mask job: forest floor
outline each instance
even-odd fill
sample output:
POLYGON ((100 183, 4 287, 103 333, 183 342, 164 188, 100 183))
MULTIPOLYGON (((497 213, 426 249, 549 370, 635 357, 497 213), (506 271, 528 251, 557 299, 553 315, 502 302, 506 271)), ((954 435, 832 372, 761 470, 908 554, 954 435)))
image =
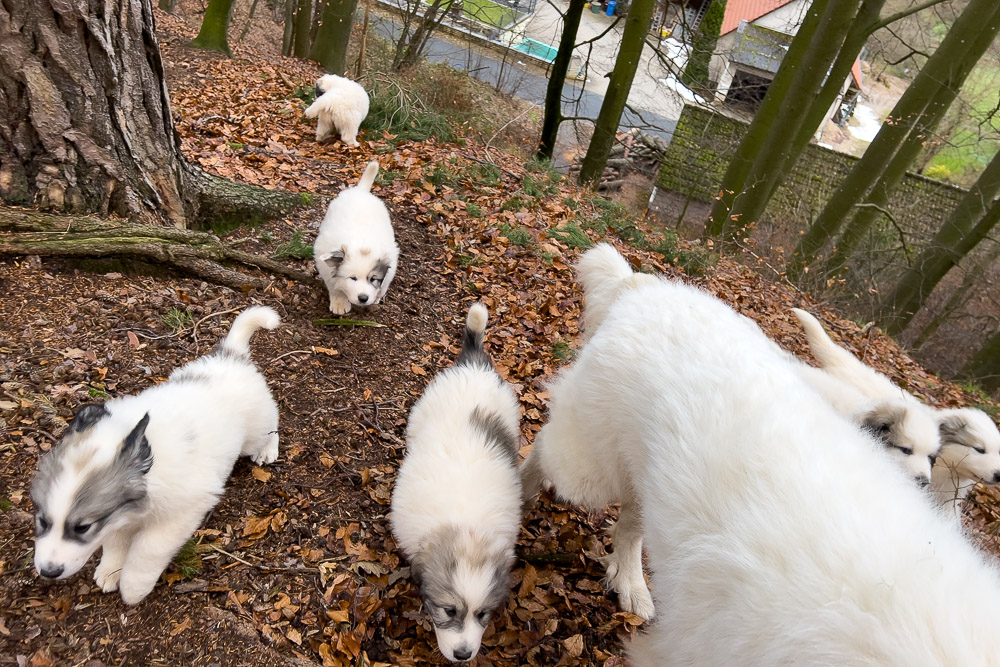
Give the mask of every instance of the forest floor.
MULTIPOLYGON (((386 518, 395 473, 403 453, 407 413, 431 376, 454 361, 466 310, 478 300, 490 308, 488 349, 520 398, 525 450, 542 424, 546 383, 574 354, 582 298, 570 268, 583 246, 603 238, 620 247, 636 266, 700 284, 751 318, 784 347, 804 356, 804 338, 788 314, 797 305, 823 316, 834 337, 915 394, 937 406, 973 404, 980 399, 925 372, 878 330, 840 320, 793 289, 729 259, 720 259, 698 276, 686 276, 675 264, 691 265, 687 248, 672 249, 639 221, 520 157, 469 138, 460 143, 414 142, 384 133, 364 132, 359 149, 334 141, 318 145, 296 93, 320 74, 311 64, 240 49, 234 59, 215 58, 184 47, 191 27, 157 16, 177 124, 188 160, 224 177, 316 195, 314 204, 271 224, 226 231, 224 239, 254 253, 295 253, 311 244, 327 198, 356 181, 368 160, 377 159, 383 170, 373 191, 389 205, 401 251, 399 270, 385 304, 356 314, 380 326, 326 327, 313 322, 328 316, 325 288, 275 279, 265 290, 242 292, 132 264, 64 262, 34 257, 0 262, 0 565, 0 665, 306 665, 433 664, 442 662, 405 562, 395 548, 386 518), (148 598, 132 608, 95 588, 92 563, 69 580, 44 583, 32 570, 32 508, 28 490, 38 458, 53 445, 80 404, 138 392, 166 378, 172 369, 208 351, 224 335, 236 312, 254 303, 268 304, 282 314, 282 327, 255 335, 251 350, 281 409, 281 454, 271 466, 238 461, 221 502, 148 598), (646 237, 645 250, 626 245, 646 237)), ((641 625, 640 618, 618 611, 614 597, 601 588, 601 563, 615 510, 590 513, 543 498, 522 527, 510 601, 486 631, 478 665, 622 665, 623 641, 641 625)), ((966 510, 967 525, 994 552, 1000 505, 992 491, 978 490, 966 510)), ((311 259, 286 260, 310 271, 311 259)))

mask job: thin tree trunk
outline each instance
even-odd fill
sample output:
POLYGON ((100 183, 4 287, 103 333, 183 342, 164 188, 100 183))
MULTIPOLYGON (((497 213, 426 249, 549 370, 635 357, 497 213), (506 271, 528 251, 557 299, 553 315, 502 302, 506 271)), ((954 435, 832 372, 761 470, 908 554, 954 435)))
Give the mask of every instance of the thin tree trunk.
POLYGON ((414 65, 422 53, 428 40, 444 20, 451 0, 434 0, 430 5, 424 6, 423 16, 416 16, 417 6, 423 4, 418 0, 413 0, 415 4, 413 11, 413 20, 417 21, 416 27, 410 35, 404 30, 400 36, 400 40, 397 44, 397 58, 394 62, 393 69, 398 71, 414 65))
POLYGON ((960 71, 975 63, 986 48, 995 36, 1000 10, 994 0, 971 0, 941 43, 900 98, 873 141, 800 240, 786 269, 789 280, 796 281, 805 268, 814 262, 819 253, 838 232, 853 208, 869 194, 879 178, 892 162, 928 107, 941 92, 945 81, 965 80, 960 71))
POLYGON ((285 7, 282 42, 282 50, 281 52, 283 56, 293 56, 295 10, 296 0, 285 0, 285 7))
POLYGON ((259 0, 253 0, 247 18, 245 25, 237 41, 242 42, 246 37, 250 29, 252 22, 259 0))
POLYGON ((162 10, 169 13, 173 13, 176 4, 176 0, 158 0, 158 7, 162 10))
POLYGON ((234 0, 210 0, 198 35, 189 45, 194 47, 221 52, 231 56, 231 51, 228 43, 227 34, 234 0))
POLYGON ((357 6, 357 0, 327 0, 322 15, 322 21, 311 49, 309 57, 322 65, 327 72, 342 76, 346 73, 347 67, 346 59, 354 13, 357 6))
POLYGON ((976 382, 984 389, 990 392, 1000 389, 1000 330, 990 338, 990 339, 969 361, 963 369, 961 375, 976 382))
POLYGON ((576 37, 583 13, 586 0, 571 0, 563 17, 563 27, 556 57, 551 66, 546 92, 543 122, 537 156, 542 159, 552 160, 559 130, 562 120, 562 96, 576 41, 576 37))
POLYGON ((650 27, 655 0, 634 0, 631 5, 625 23, 621 44, 587 152, 583 160, 579 177, 580 183, 596 186, 602 174, 613 143, 645 44, 645 39, 650 27))
POLYGON ((362 31, 357 63, 355 70, 355 79, 360 79, 363 74, 367 43, 369 24, 371 0, 366 0, 363 22, 362 31))
POLYGON ((311 37, 311 30, 313 23, 313 0, 298 0, 295 15, 293 33, 293 52, 296 58, 308 58, 312 42, 311 37))

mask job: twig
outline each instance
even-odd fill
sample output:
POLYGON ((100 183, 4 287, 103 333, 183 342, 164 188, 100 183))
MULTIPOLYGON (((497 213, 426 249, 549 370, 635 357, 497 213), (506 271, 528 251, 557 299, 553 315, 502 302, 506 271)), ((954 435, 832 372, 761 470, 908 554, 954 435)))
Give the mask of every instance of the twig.
POLYGON ((202 318, 193 325, 191 332, 195 346, 195 350, 198 351, 198 340, 197 331, 200 324, 213 317, 214 317, 235 312, 242 309, 242 307, 236 307, 228 310, 212 313, 202 318))
POLYGON ((295 568, 270 566, 262 564, 255 564, 245 560, 219 547, 212 542, 207 545, 214 550, 239 562, 248 566, 256 568, 265 571, 273 571, 288 572, 304 574, 314 572, 319 572, 318 568, 305 567, 295 568))
POLYGON ((295 350, 288 352, 284 353, 272 359, 271 364, 285 357, 295 354, 311 354, 315 353, 311 350, 295 350))
POLYGON ((48 432, 38 428, 23 426, 18 426, 12 430, 17 430, 40 434, 50 439, 54 443, 58 443, 58 438, 48 432))
POLYGON ((517 554, 520 559, 528 563, 567 565, 573 565, 578 563, 580 558, 580 554, 557 552, 536 554, 521 552, 517 554))

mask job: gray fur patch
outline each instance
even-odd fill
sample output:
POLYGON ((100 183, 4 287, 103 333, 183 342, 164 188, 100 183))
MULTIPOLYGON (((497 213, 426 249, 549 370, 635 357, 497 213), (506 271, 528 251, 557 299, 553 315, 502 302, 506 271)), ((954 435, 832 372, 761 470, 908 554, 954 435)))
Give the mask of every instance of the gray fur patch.
POLYGON ((391 265, 387 258, 383 258, 378 261, 368 277, 368 281, 373 285, 380 288, 391 266, 391 265))
POLYGON ((879 404, 862 417, 862 427, 868 431, 887 446, 903 449, 909 449, 902 445, 899 438, 898 429, 905 416, 905 408, 899 405, 885 404, 879 404))
POLYGON ((38 469, 31 485, 30 493, 36 508, 36 513, 40 516, 44 515, 45 501, 49 496, 53 485, 63 469, 64 459, 72 446, 74 441, 78 439, 80 434, 92 428, 96 423, 110 414, 103 404, 90 404, 80 407, 63 436, 59 444, 51 449, 39 462, 38 469))
POLYGON ((501 452, 513 467, 517 466, 519 449, 518 444, 519 434, 511 429, 497 413, 490 411, 482 406, 477 406, 470 417, 471 424, 484 435, 488 443, 494 448, 501 452))
POLYGON ((970 447, 974 447, 978 446, 976 438, 971 433, 966 420, 960 415, 953 414, 945 416, 939 424, 939 431, 941 436, 942 444, 955 444, 970 447))
MULTIPOLYGON (((239 350, 235 350, 225 345, 225 339, 208 355, 235 362, 246 363, 250 363, 250 359, 248 355, 239 350)), ((178 374, 179 378, 172 378, 171 381, 186 381, 181 379, 185 374, 183 367, 178 374)))
POLYGON ((77 432, 81 432, 87 430, 96 424, 100 420, 109 415, 109 413, 104 404, 99 403, 95 404, 89 404, 82 406, 77 412, 69 426, 72 431, 77 432))
MULTIPOLYGON (((170 377, 169 381, 173 383, 208 383, 212 380, 209 375, 198 371, 186 368, 182 368, 170 377)), ((234 351, 221 347, 214 352, 218 356, 227 356, 232 357, 238 355, 234 351), (223 349, 228 351, 223 353, 223 349)), ((240 359, 246 355, 239 355, 240 359)))
POLYGON ((346 253, 343 249, 330 252, 320 258, 324 263, 332 269, 335 275, 336 275, 340 267, 346 256, 346 253))
POLYGON ((477 366, 492 370, 494 369, 494 365, 490 356, 484 349, 483 333, 478 333, 474 331, 466 326, 463 338, 462 348, 455 365, 458 366, 477 366))

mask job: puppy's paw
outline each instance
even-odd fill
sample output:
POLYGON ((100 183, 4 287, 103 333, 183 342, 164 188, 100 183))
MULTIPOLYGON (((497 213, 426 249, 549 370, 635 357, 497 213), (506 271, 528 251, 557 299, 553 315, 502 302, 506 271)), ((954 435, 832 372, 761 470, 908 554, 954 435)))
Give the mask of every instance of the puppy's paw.
POLYGON ((273 462, 277 459, 279 452, 278 443, 275 439, 273 443, 267 446, 257 453, 252 456, 250 460, 259 465, 266 465, 273 462))
POLYGON ((351 303, 347 298, 339 297, 331 297, 329 308, 332 313, 336 315, 344 315, 351 311, 351 303))
POLYGON ((159 577, 154 578, 151 582, 147 582, 145 576, 141 579, 133 578, 132 579, 126 578, 119 582, 119 592, 124 603, 128 605, 134 605, 142 601, 153 589, 159 577))
POLYGON ((619 598, 619 605, 622 610, 639 616, 647 620, 653 619, 655 615, 655 610, 652 598, 641 571, 633 573, 626 568, 621 567, 613 553, 603 559, 607 569, 604 584, 607 588, 616 592, 619 598))
POLYGON ((95 571, 94 577, 95 583, 106 593, 118 590, 122 564, 117 564, 106 566, 103 559, 95 571))

